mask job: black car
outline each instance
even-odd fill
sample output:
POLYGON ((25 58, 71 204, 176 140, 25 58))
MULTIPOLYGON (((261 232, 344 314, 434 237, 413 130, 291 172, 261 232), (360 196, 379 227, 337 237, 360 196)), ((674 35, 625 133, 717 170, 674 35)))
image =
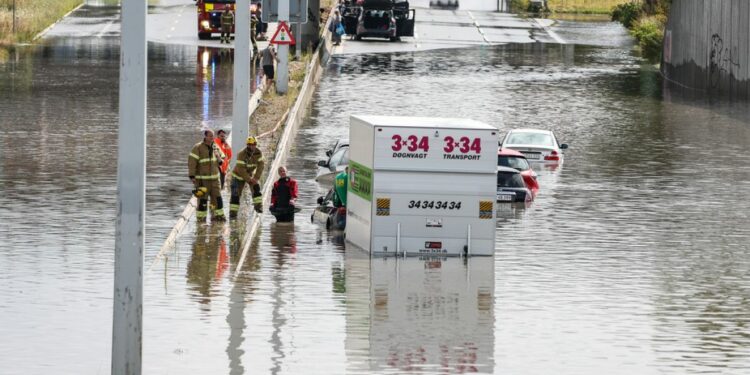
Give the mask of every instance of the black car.
POLYGON ((401 36, 414 36, 415 14, 415 9, 410 9, 408 0, 364 0, 360 1, 346 1, 342 11, 342 21, 347 35, 351 35, 358 40, 364 37, 379 37, 397 41, 401 36))
POLYGON ((499 166, 497 168, 497 202, 502 203, 525 202, 529 202, 533 200, 532 192, 527 188, 519 171, 514 168, 499 166))

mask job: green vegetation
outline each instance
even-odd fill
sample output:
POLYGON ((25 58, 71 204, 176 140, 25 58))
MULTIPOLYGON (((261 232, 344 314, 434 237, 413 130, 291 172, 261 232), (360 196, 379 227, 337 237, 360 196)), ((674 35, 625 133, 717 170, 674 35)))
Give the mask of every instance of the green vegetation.
POLYGON ((13 12, 14 0, 0 0, 0 45, 9 45, 20 42, 29 42, 40 32, 55 22, 68 12, 83 2, 83 0, 15 0, 16 20, 16 33, 13 32, 13 12))
POLYGON ((660 57, 662 48, 664 30, 671 3, 671 0, 649 0, 639 1, 635 0, 618 6, 611 12, 612 20, 621 23, 630 30, 631 35, 635 37, 644 57, 652 61, 658 61, 660 57))
POLYGON ((517 12, 527 12, 530 6, 530 1, 528 0, 511 0, 510 4, 511 8, 512 11, 517 12))
POLYGON ((601 14, 609 14, 617 6, 624 3, 626 3, 630 0, 548 0, 548 7, 552 12, 567 13, 601 14))
POLYGON ((622 23, 625 27, 630 29, 637 19, 641 16, 642 12, 642 4, 635 2, 626 2, 628 3, 619 4, 612 10, 611 15, 612 20, 622 23))

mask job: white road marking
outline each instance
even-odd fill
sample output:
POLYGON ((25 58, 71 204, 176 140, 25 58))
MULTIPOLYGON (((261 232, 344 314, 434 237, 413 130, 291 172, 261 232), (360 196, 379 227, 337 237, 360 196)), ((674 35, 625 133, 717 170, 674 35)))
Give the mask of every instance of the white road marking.
POLYGON ((488 44, 490 44, 490 42, 487 38, 484 32, 481 28, 478 22, 470 11, 467 11, 468 15, 470 16, 473 21, 474 25, 475 26, 485 42, 488 44))
POLYGON ((112 25, 117 19, 116 17, 115 19, 113 19, 106 25, 104 27, 97 35, 96 37, 98 38, 102 38, 102 37, 109 29, 112 25))
POLYGON ((543 25, 538 19, 534 19, 534 20, 539 26, 541 28, 550 36, 557 42, 560 44, 567 44, 567 42, 563 39, 555 32, 548 27, 543 25))
POLYGON ((419 49, 420 46, 419 41, 419 33, 418 35, 416 24, 414 28, 414 33, 415 45, 416 49, 419 49))

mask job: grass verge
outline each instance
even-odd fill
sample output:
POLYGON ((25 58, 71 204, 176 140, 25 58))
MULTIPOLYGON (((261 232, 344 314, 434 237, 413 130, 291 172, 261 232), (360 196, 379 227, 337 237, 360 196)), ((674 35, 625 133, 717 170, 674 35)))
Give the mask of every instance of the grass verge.
POLYGON ((600 14, 609 14, 614 8, 620 4, 630 2, 630 0, 548 0, 548 7, 552 12, 567 13, 600 14))
MULTIPOLYGON (((272 132, 259 140, 260 146, 267 160, 274 160, 277 143, 284 130, 284 126, 277 126, 294 104, 299 94, 306 75, 306 68, 311 59, 311 54, 304 53, 300 61, 289 61, 289 81, 288 90, 285 95, 280 95, 275 92, 275 88, 273 86, 264 93, 260 104, 252 114, 250 120, 250 135, 257 135, 272 132)), ((264 176, 270 171, 266 170, 264 176)))
POLYGON ((13 12, 14 0, 0 0, 0 45, 9 45, 22 42, 29 42, 40 32, 58 20, 67 13, 82 3, 84 0, 15 0, 16 29, 13 33, 13 12))

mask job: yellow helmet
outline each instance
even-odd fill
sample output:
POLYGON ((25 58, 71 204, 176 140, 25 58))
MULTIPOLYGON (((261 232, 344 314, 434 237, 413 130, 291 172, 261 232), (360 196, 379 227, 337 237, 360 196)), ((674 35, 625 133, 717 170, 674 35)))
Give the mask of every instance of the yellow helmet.
POLYGON ((207 187, 200 187, 194 190, 193 189, 193 194, 198 198, 202 198, 206 196, 208 194, 208 190, 207 187))
POLYGON ((249 136, 246 141, 246 144, 249 145, 253 145, 257 144, 257 141, 255 137, 251 136, 249 136))

